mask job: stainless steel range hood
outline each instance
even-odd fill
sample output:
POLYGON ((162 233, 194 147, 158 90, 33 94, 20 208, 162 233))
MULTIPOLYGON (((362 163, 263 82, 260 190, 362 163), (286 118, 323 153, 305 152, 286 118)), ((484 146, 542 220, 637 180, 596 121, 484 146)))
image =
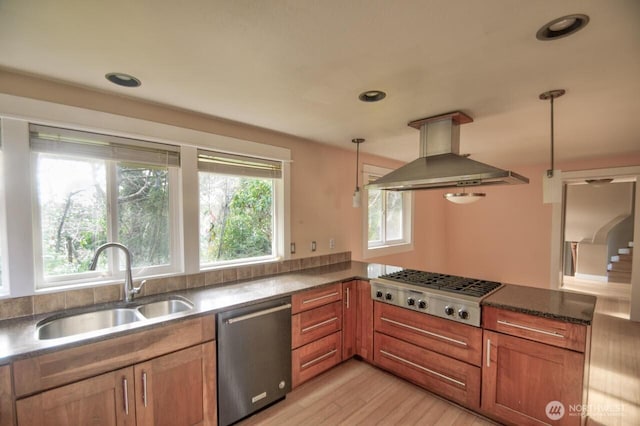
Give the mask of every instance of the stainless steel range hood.
POLYGON ((472 118, 461 112, 454 112, 411 122, 407 125, 420 130, 420 158, 413 161, 378 179, 366 187, 372 189, 397 190, 395 191, 491 185, 529 183, 529 179, 510 171, 500 169, 459 155, 459 125, 473 122, 472 118))

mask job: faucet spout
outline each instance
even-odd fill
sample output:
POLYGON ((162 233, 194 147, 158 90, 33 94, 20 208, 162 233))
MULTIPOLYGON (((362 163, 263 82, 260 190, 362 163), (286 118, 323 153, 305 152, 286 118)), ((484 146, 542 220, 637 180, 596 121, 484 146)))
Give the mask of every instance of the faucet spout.
POLYGON ((131 268, 131 255, 129 250, 125 245, 114 242, 109 242, 98 247, 89 266, 89 270, 95 270, 99 256, 104 250, 111 247, 121 249, 125 254, 125 265, 126 269, 125 273, 124 290, 124 298, 126 302, 130 302, 133 298, 133 295, 137 294, 141 291, 144 281, 137 287, 133 287, 133 282, 131 268))

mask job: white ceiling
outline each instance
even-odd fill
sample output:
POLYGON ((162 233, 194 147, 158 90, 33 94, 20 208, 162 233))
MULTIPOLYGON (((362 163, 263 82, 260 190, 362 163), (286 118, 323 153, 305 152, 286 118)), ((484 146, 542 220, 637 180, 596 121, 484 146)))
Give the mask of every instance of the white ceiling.
POLYGON ((547 162, 549 146, 549 103, 538 100, 540 92, 564 87, 568 94, 556 101, 556 157, 562 160, 640 151, 640 1, 636 0, 249 0, 111 0, 0 0, 0 66, 15 70, 175 106, 353 149, 352 137, 364 137, 363 151, 407 161, 418 154, 418 132, 406 125, 409 121, 460 109, 476 120, 461 127, 461 151, 471 153, 474 159, 500 166, 547 162), (572 36, 549 42, 538 41, 534 36, 539 27, 557 17, 576 13, 588 14, 591 20, 586 28, 572 36), (104 74, 115 70, 137 76, 144 84, 137 89, 120 88, 104 80, 104 74), (389 96, 375 105, 358 101, 358 93, 371 89, 384 90, 389 96))

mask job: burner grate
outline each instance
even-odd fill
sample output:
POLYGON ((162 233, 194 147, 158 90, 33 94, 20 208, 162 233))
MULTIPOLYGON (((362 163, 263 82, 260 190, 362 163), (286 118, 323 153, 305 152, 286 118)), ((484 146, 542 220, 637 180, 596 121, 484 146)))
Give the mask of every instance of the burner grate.
POLYGON ((454 293, 467 295, 480 298, 501 286, 501 283, 476 279, 462 277, 450 275, 408 269, 380 276, 382 278, 402 283, 411 284, 423 287, 454 293))

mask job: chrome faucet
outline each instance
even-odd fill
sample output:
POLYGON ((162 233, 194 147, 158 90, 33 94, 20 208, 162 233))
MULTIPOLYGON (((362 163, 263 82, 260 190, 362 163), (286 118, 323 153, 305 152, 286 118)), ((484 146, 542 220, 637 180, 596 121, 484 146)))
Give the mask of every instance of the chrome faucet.
POLYGON ((112 247, 121 249, 125 254, 125 264, 126 268, 124 286, 124 300, 127 302, 131 302, 134 295, 139 293, 146 281, 142 281, 138 287, 134 287, 133 284, 131 268, 131 255, 129 249, 123 244, 112 242, 101 245, 96 251, 89 267, 90 270, 95 270, 97 265, 98 258, 102 251, 108 248, 112 247))

